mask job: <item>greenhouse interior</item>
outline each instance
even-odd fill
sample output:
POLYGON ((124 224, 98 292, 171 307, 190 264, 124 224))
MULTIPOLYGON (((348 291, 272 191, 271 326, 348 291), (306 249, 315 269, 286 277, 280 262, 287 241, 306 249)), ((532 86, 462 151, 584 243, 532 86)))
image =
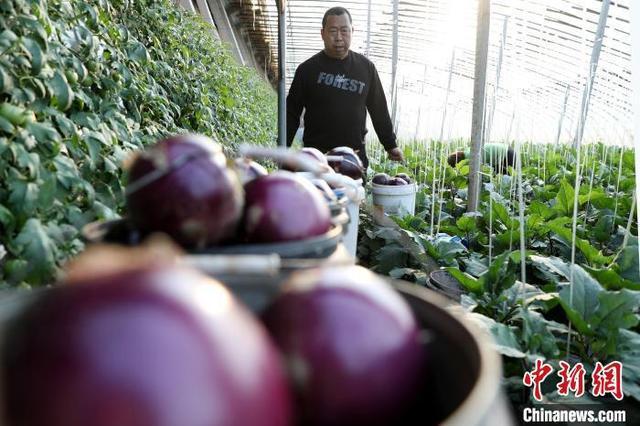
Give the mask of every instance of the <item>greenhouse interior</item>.
POLYGON ((1 0, 0 9, 0 426, 288 426, 593 424, 640 425, 640 262, 637 200, 640 128, 640 35, 640 7, 629 0, 326 0, 1 0))

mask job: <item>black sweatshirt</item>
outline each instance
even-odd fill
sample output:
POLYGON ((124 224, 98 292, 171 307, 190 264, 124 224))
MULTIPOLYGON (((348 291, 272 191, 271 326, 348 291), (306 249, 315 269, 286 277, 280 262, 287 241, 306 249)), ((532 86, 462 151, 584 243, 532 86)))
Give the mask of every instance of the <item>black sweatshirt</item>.
POLYGON ((375 65, 364 56, 350 50, 343 60, 331 58, 321 51, 297 67, 287 98, 287 146, 291 145, 298 127, 303 108, 305 108, 303 141, 305 146, 315 147, 324 152, 338 146, 349 146, 360 152, 360 157, 366 162, 364 140, 366 132, 366 112, 369 111, 374 128, 379 139, 387 151, 397 147, 396 139, 387 106, 384 92, 375 65))

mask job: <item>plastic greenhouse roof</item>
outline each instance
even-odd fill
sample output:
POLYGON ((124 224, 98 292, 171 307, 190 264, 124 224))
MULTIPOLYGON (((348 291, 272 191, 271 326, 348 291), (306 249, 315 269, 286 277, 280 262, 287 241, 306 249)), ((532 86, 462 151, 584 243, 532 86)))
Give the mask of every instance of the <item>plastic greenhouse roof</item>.
MULTIPOLYGON (((393 100, 392 82, 394 17, 394 2, 377 0, 333 1, 288 0, 286 14, 287 47, 286 51, 287 91, 297 65, 324 47, 320 35, 321 21, 325 10, 333 6, 344 6, 351 12, 354 28, 351 49, 369 57, 375 64, 380 74, 391 110, 396 106, 395 120, 398 136, 405 139, 454 138, 470 136, 474 77, 476 26, 478 1, 469 0, 398 0, 398 59, 396 77, 397 99, 393 100)), ((490 140, 529 140, 542 143, 555 143, 561 126, 559 141, 565 143, 573 142, 582 114, 581 103, 587 82, 593 46, 603 2, 596 0, 492 0, 485 115, 490 140)), ((609 144, 630 144, 633 136, 633 116, 631 89, 631 48, 629 0, 611 1, 585 125, 583 142, 603 141, 609 144)), ((259 19, 267 19, 268 41, 273 49, 277 50, 277 1, 253 0, 263 10, 259 19)))

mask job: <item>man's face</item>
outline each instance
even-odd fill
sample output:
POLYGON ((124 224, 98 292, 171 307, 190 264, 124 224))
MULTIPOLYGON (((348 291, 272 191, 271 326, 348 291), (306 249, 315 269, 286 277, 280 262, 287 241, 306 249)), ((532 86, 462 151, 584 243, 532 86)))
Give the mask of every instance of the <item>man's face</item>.
POLYGON ((347 14, 343 14, 341 15, 331 15, 327 16, 326 23, 324 27, 321 31, 322 38, 324 42, 325 49, 325 53, 332 58, 341 59, 345 58, 347 56, 351 41, 352 27, 347 14))

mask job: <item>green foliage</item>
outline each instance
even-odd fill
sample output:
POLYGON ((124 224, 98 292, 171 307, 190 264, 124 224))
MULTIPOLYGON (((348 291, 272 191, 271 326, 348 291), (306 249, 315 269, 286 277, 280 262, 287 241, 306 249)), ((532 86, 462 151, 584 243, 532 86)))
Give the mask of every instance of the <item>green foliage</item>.
POLYGON ((269 85, 248 69, 237 65, 213 35, 213 29, 199 18, 181 10, 168 0, 117 1, 95 0, 8 0, 0 6, 0 241, 7 251, 0 272, 0 281, 7 285, 50 283, 61 262, 83 249, 78 230, 87 222, 115 217, 122 212, 124 178, 121 164, 130 152, 172 133, 195 132, 219 138, 229 155, 243 140, 266 145, 275 141, 275 95, 269 85))
MULTIPOLYGON (((639 328, 640 296, 640 267, 638 257, 638 226, 632 211, 634 186, 633 150, 599 145, 584 147, 581 158, 583 174, 577 195, 574 187, 576 154, 570 146, 541 146, 523 144, 522 192, 524 221, 521 232, 518 180, 512 168, 504 175, 483 173, 478 213, 466 213, 468 162, 464 161, 452 168, 439 153, 459 148, 445 147, 445 143, 434 141, 431 147, 415 142, 407 152, 407 162, 415 171, 420 195, 416 198, 416 215, 420 220, 397 219, 404 233, 421 242, 425 253, 457 279, 462 289, 461 305, 470 313, 469 317, 493 336, 495 348, 503 355, 506 379, 517 392, 517 405, 527 401, 522 385, 522 376, 536 358, 542 357, 555 365, 560 358, 581 361, 590 372, 596 362, 620 361, 624 363, 623 378, 625 395, 640 399, 639 328), (456 236, 468 240, 468 250, 458 249, 448 236, 456 236), (576 199, 575 265, 571 265, 574 209, 576 199), (523 238, 525 253, 516 250, 523 238), (520 268, 523 255, 525 270, 520 268), (526 283, 519 281, 526 274, 526 283)), ((406 251, 409 256, 395 265, 389 274, 427 286, 425 276, 429 271, 421 268, 412 252, 406 251)), ((381 245, 393 245, 396 241, 390 238, 381 245)), ((387 172, 385 168, 375 164, 376 171, 387 172)), ((375 260, 369 266, 376 268, 375 260)))
POLYGON ((568 216, 572 215, 574 204, 575 193, 574 189, 566 180, 562 180, 560 187, 555 199, 555 208, 561 215, 568 216))

